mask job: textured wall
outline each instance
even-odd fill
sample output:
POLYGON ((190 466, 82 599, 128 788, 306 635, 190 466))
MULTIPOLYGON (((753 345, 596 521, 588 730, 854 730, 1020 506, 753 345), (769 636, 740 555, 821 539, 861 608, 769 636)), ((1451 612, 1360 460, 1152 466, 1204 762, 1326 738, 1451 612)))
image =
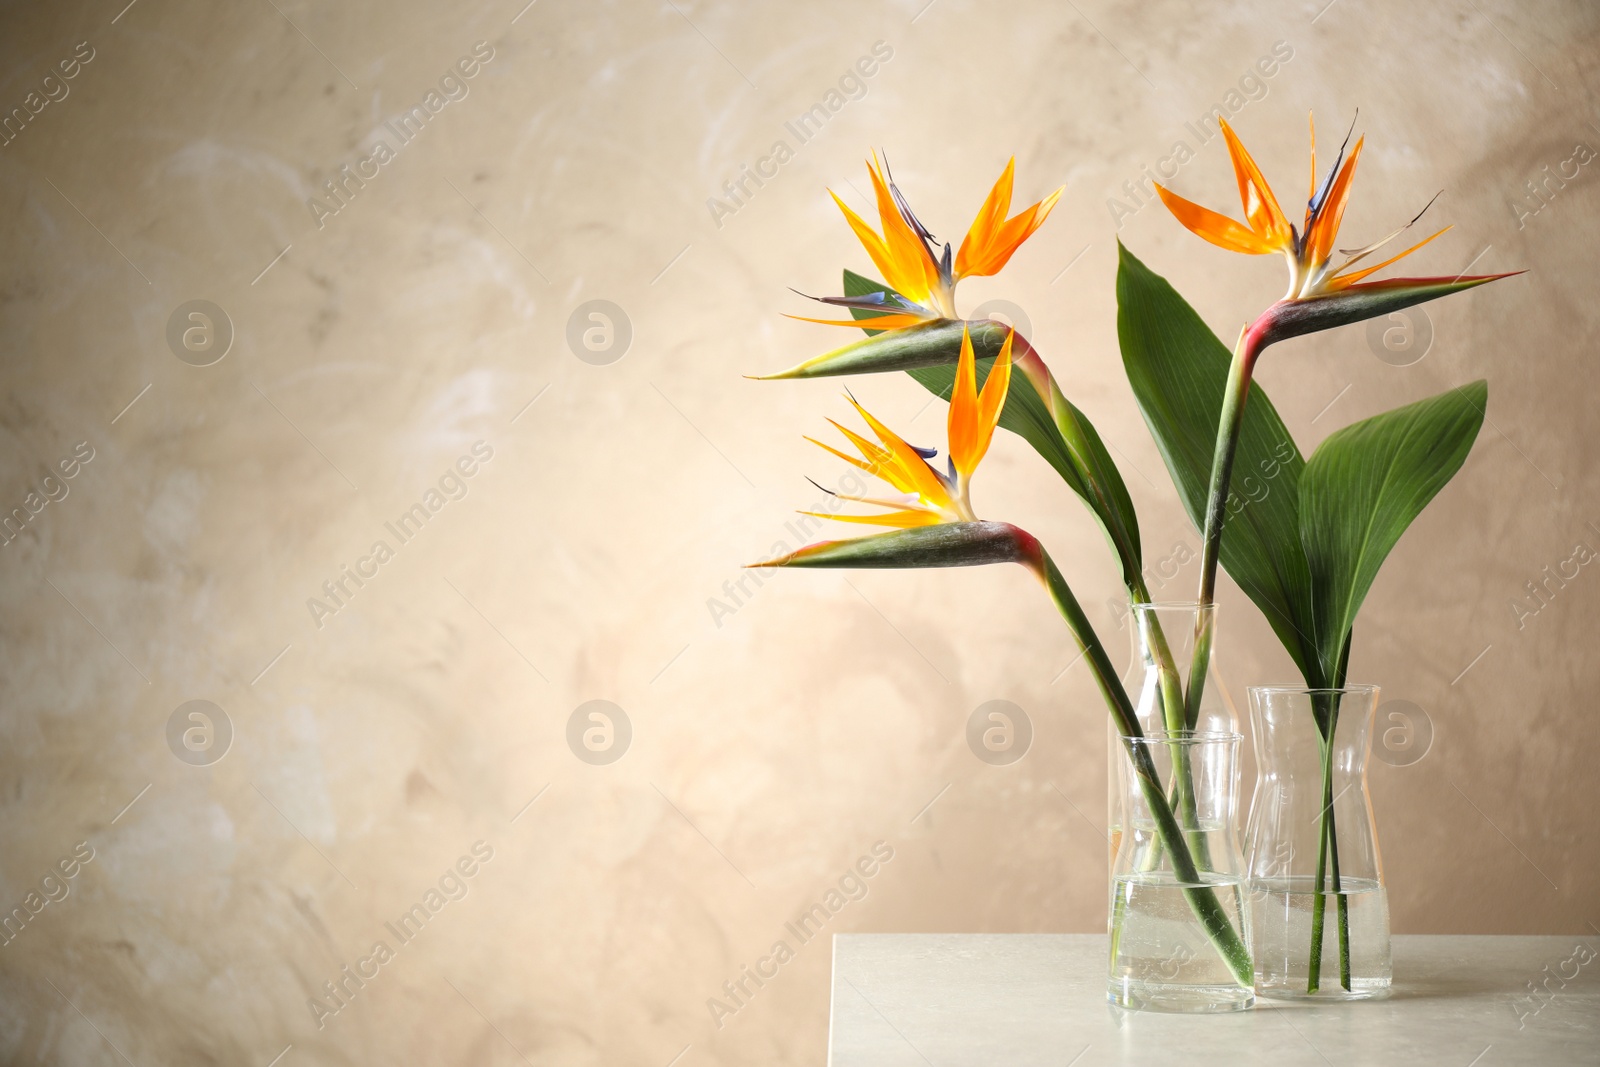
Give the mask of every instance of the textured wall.
MULTIPOLYGON (((740 563, 762 556, 841 468, 799 439, 846 412, 838 384, 744 381, 820 351, 839 335, 781 318, 867 262, 823 190, 864 208, 862 157, 875 145, 940 236, 961 231, 1011 152, 1023 197, 1068 187, 1055 214, 1000 278, 967 283, 961 302, 1014 301, 1064 385, 1117 450, 1170 597, 1192 590, 1195 541, 1120 374, 1112 280, 1120 237, 1227 335, 1282 290, 1281 264, 1215 251, 1122 189, 1189 141, 1177 188, 1220 207, 1234 197, 1224 149, 1185 127, 1221 102, 1288 204, 1305 182, 1305 114, 1316 109, 1327 145, 1359 106, 1367 140, 1344 244, 1378 237, 1443 190, 1432 217, 1456 227, 1416 257, 1419 273, 1529 269, 1529 275, 1429 306, 1431 348, 1381 360, 1360 325, 1274 349, 1260 375, 1305 450, 1338 425, 1481 375, 1491 379, 1490 420, 1463 472, 1400 544, 1365 608, 1352 674, 1421 709, 1435 734, 1425 759, 1373 771, 1398 931, 1584 932, 1600 921, 1599 791, 1584 740, 1593 715, 1600 580, 1575 559, 1600 546, 1594 388, 1597 164, 1571 162, 1599 142, 1594 6, 1571 2, 1137 4, 926 4, 499 3, 75 2, 9 6, 0 38, 0 107, 25 109, 0 153, 3 508, 39 509, 0 550, 0 905, 38 908, 0 949, 0 1059, 17 1063, 657 1063, 815 1063, 824 1039, 829 948, 784 926, 843 880, 853 892, 823 930, 1095 930, 1104 922, 1104 713, 1051 608, 1023 572, 783 573, 733 599, 740 563), (991 767, 967 749, 966 716, 990 698, 1026 708, 1036 736, 1021 762, 991 767), (586 764, 566 740, 574 709, 596 698, 623 708, 632 731, 621 760, 586 764), (590 299, 623 308, 632 338, 598 354, 568 343, 568 319, 590 299), (782 939, 793 956, 720 1027, 705 1003, 782 939), (877 42, 878 60, 805 144, 783 125, 826 96, 877 42), (785 141, 777 176, 718 211, 706 202, 785 141), (223 309, 233 337, 211 334, 181 306, 201 299, 223 309), (408 540, 386 527, 420 502, 429 518, 408 540), (429 121, 407 142, 388 126, 417 104, 429 121), (1260 81, 1244 77, 1276 46, 1292 54, 1260 81), (420 903, 425 926, 389 929, 420 903)), ((1020 440, 1002 436, 980 476, 979 505, 1043 535, 1117 648, 1113 571, 1092 521, 1020 440)), ((1288 662, 1247 600, 1225 586, 1220 656, 1230 690, 1288 676, 1288 662)), ((914 438, 940 439, 940 412, 910 380, 852 382, 863 401, 914 438)))

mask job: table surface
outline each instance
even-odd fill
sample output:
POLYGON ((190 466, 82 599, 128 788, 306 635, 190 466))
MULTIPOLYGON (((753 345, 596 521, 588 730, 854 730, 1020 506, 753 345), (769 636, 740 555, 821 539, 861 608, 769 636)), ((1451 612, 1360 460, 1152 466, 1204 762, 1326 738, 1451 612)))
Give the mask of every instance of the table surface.
POLYGON ((1393 939, 1394 990, 1386 1000, 1324 1005, 1258 1000, 1256 1010, 1220 1016, 1182 1016, 1121 1011, 1105 1000, 1107 942, 1104 935, 1006 934, 842 934, 835 937, 829 1045, 831 1067, 951 1067, 965 1064, 1072 1067, 1133 1063, 1197 1067, 1262 1063, 1280 1067, 1387 1064, 1492 1067, 1499 1065, 1600 1065, 1600 937, 1398 936, 1393 939))

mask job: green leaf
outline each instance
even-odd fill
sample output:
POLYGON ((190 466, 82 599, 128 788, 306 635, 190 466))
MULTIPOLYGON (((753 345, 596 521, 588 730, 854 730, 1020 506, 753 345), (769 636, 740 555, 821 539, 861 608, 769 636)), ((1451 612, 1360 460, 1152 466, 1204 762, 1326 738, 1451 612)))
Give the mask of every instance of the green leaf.
MULTIPOLYGON (((1172 286, 1119 244, 1118 331, 1125 370, 1146 422, 1196 529, 1203 529, 1212 463, 1231 353, 1172 286)), ((1300 485, 1305 461, 1262 387, 1253 383, 1246 404, 1220 552, 1221 564, 1263 613, 1311 687, 1327 685, 1313 638, 1310 571, 1300 539, 1300 485)))
POLYGON ((1410 524, 1462 466, 1484 421, 1488 384, 1481 380, 1348 426, 1329 436, 1317 449, 1306 466, 1300 482, 1300 534, 1309 565, 1315 607, 1313 621, 1317 649, 1327 672, 1336 666, 1359 609, 1387 555, 1410 524))
POLYGON ((819 542, 765 563, 750 565, 758 567, 775 566, 821 568, 897 569, 974 566, 1008 562, 1025 563, 1036 560, 1039 551, 1036 539, 1019 528, 1004 522, 981 521, 950 523, 894 531, 850 539, 819 542))
MULTIPOLYGON (((1081 433, 1081 455, 1076 455, 1037 391, 1014 376, 998 425, 1025 439, 1090 508, 1123 568, 1125 585, 1139 580, 1142 553, 1136 514, 1125 484, 1097 432, 1082 411, 1061 397, 1081 433)), ((910 376, 946 402, 953 388, 960 341, 959 330, 941 363, 907 369, 910 376)), ((1006 330, 987 319, 969 323, 974 344, 978 384, 981 389, 1006 330), (987 351, 979 345, 979 332, 1000 337, 987 351)), ((894 293, 885 285, 848 270, 844 272, 844 295, 852 297, 878 292, 894 293)), ((870 336, 883 333, 866 327, 876 313, 859 309, 850 309, 870 336)))

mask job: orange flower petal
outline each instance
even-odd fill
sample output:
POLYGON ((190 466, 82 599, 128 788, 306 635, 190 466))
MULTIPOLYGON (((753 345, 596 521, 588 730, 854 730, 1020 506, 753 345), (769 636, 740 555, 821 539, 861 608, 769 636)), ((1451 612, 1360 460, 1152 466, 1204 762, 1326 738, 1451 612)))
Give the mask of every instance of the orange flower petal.
POLYGON ((895 269, 893 260, 882 238, 833 191, 829 189, 829 194, 845 216, 848 223, 866 250, 880 274, 887 277, 895 269))
POLYGON ((914 491, 909 485, 898 484, 894 479, 899 477, 893 453, 859 435, 832 419, 826 420, 837 429, 858 448, 865 459, 872 465, 873 473, 888 480, 898 488, 906 492, 914 491))
POLYGON ((929 318, 908 313, 892 313, 866 319, 833 320, 786 314, 784 316, 796 320, 828 325, 880 330, 898 329, 922 324, 928 322, 929 318))
POLYGON ((889 510, 916 510, 933 511, 931 507, 922 504, 911 494, 905 494, 895 499, 859 495, 846 493, 835 492, 830 494, 840 500, 871 505, 889 510))
POLYGON ((1293 239, 1290 226, 1267 182, 1252 158, 1224 119, 1219 120, 1232 160, 1245 214, 1252 230, 1260 237, 1273 245, 1274 251, 1290 247, 1293 239))
POLYGON ((972 456, 977 449, 978 400, 975 367, 975 355, 967 328, 964 326, 956 373, 949 402, 947 429, 950 455, 957 471, 964 476, 973 470, 972 456))
POLYGON ((1231 251, 1247 254, 1265 254, 1278 251, 1278 246, 1268 242, 1248 228, 1225 216, 1196 204, 1174 193, 1157 183, 1155 187, 1163 202, 1178 221, 1193 233, 1218 246, 1231 251))
POLYGON ((967 272, 973 275, 993 275, 1001 270, 1021 244, 1040 228, 1064 190, 1063 186, 1046 198, 1004 224, 992 243, 989 258, 967 272))
POLYGON ((875 468, 871 463, 866 462, 859 458, 851 456, 836 448, 806 435, 804 439, 866 472, 873 473, 875 468))
POLYGON ((1014 171, 1014 156, 1008 162, 1001 175, 994 184, 974 219, 958 251, 954 269, 958 276, 969 274, 971 264, 983 258, 995 232, 1008 213, 1013 191, 1014 171))
POLYGON ((1315 142, 1314 113, 1308 111, 1310 154, 1310 175, 1309 188, 1307 196, 1307 216, 1309 221, 1310 205, 1316 196, 1316 184, 1317 180, 1315 142))
POLYGON ((887 526, 897 528, 908 528, 940 524, 946 520, 935 512, 906 509, 875 515, 834 514, 804 511, 798 513, 835 521, 887 526))
POLYGON ((999 272, 1015 252, 1043 223, 1063 192, 1064 187, 1058 189, 1049 196, 1007 220, 1012 191, 1014 168, 1014 158, 994 186, 963 241, 955 262, 954 271, 957 278, 972 276, 989 276, 999 272))
MULTIPOLYGON (((902 492, 917 494, 917 485, 902 469, 893 453, 866 439, 830 419, 829 422, 853 443, 867 460, 867 464, 855 463, 870 474, 883 480, 902 492)), ((844 454, 829 448, 835 454, 848 459, 844 454)))
POLYGON ((1349 196, 1356 166, 1364 141, 1363 137, 1357 141, 1350 155, 1341 168, 1317 217, 1306 236, 1304 259, 1312 268, 1325 262, 1331 253, 1349 196))
POLYGON ((873 183, 884 241, 891 263, 884 271, 886 281, 891 288, 917 303, 927 303, 939 283, 938 267, 933 261, 925 245, 902 216, 878 167, 869 162, 869 173, 873 183))
POLYGON ((1445 227, 1402 252, 1374 266, 1368 267, 1356 272, 1332 278, 1327 284, 1328 289, 1340 289, 1356 283, 1389 265, 1401 259, 1425 245, 1451 228, 1445 227))
MULTIPOLYGON (((1010 329, 980 395, 980 425, 986 426, 985 437, 991 439, 1002 413, 1008 393, 1012 366, 1011 352, 1015 331, 1010 329)), ((985 451, 989 443, 985 440, 985 451)))
POLYGON ((887 479, 903 491, 915 493, 926 501, 938 507, 955 510, 953 502, 943 482, 918 452, 912 448, 897 435, 868 412, 852 398, 850 402, 879 438, 886 450, 892 454, 892 465, 901 480, 887 479))
POLYGON ((989 449, 1009 385, 1013 331, 1008 331, 1007 337, 986 381, 980 397, 976 386, 975 355, 969 338, 964 334, 948 416, 948 431, 950 454, 956 470, 961 477, 970 477, 989 449))

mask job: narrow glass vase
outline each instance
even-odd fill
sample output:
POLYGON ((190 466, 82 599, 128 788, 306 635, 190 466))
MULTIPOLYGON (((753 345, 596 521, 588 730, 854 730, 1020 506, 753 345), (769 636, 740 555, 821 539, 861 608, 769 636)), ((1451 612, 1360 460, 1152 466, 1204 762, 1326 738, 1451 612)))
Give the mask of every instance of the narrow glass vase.
POLYGON ((1251 687, 1249 691, 1258 774, 1247 833, 1251 921, 1256 990, 1262 997, 1348 1000, 1387 996, 1392 976, 1389 916, 1381 859, 1366 777, 1378 690, 1374 685, 1339 688, 1251 687))
POLYGON ((1215 1013, 1245 1010, 1253 1004, 1244 864, 1235 828, 1239 735, 1183 733, 1124 739, 1130 788, 1124 802, 1122 831, 1112 867, 1110 912, 1111 942, 1108 1000, 1122 1008, 1180 1013, 1215 1013), (1160 784, 1149 790, 1140 766, 1160 784))

